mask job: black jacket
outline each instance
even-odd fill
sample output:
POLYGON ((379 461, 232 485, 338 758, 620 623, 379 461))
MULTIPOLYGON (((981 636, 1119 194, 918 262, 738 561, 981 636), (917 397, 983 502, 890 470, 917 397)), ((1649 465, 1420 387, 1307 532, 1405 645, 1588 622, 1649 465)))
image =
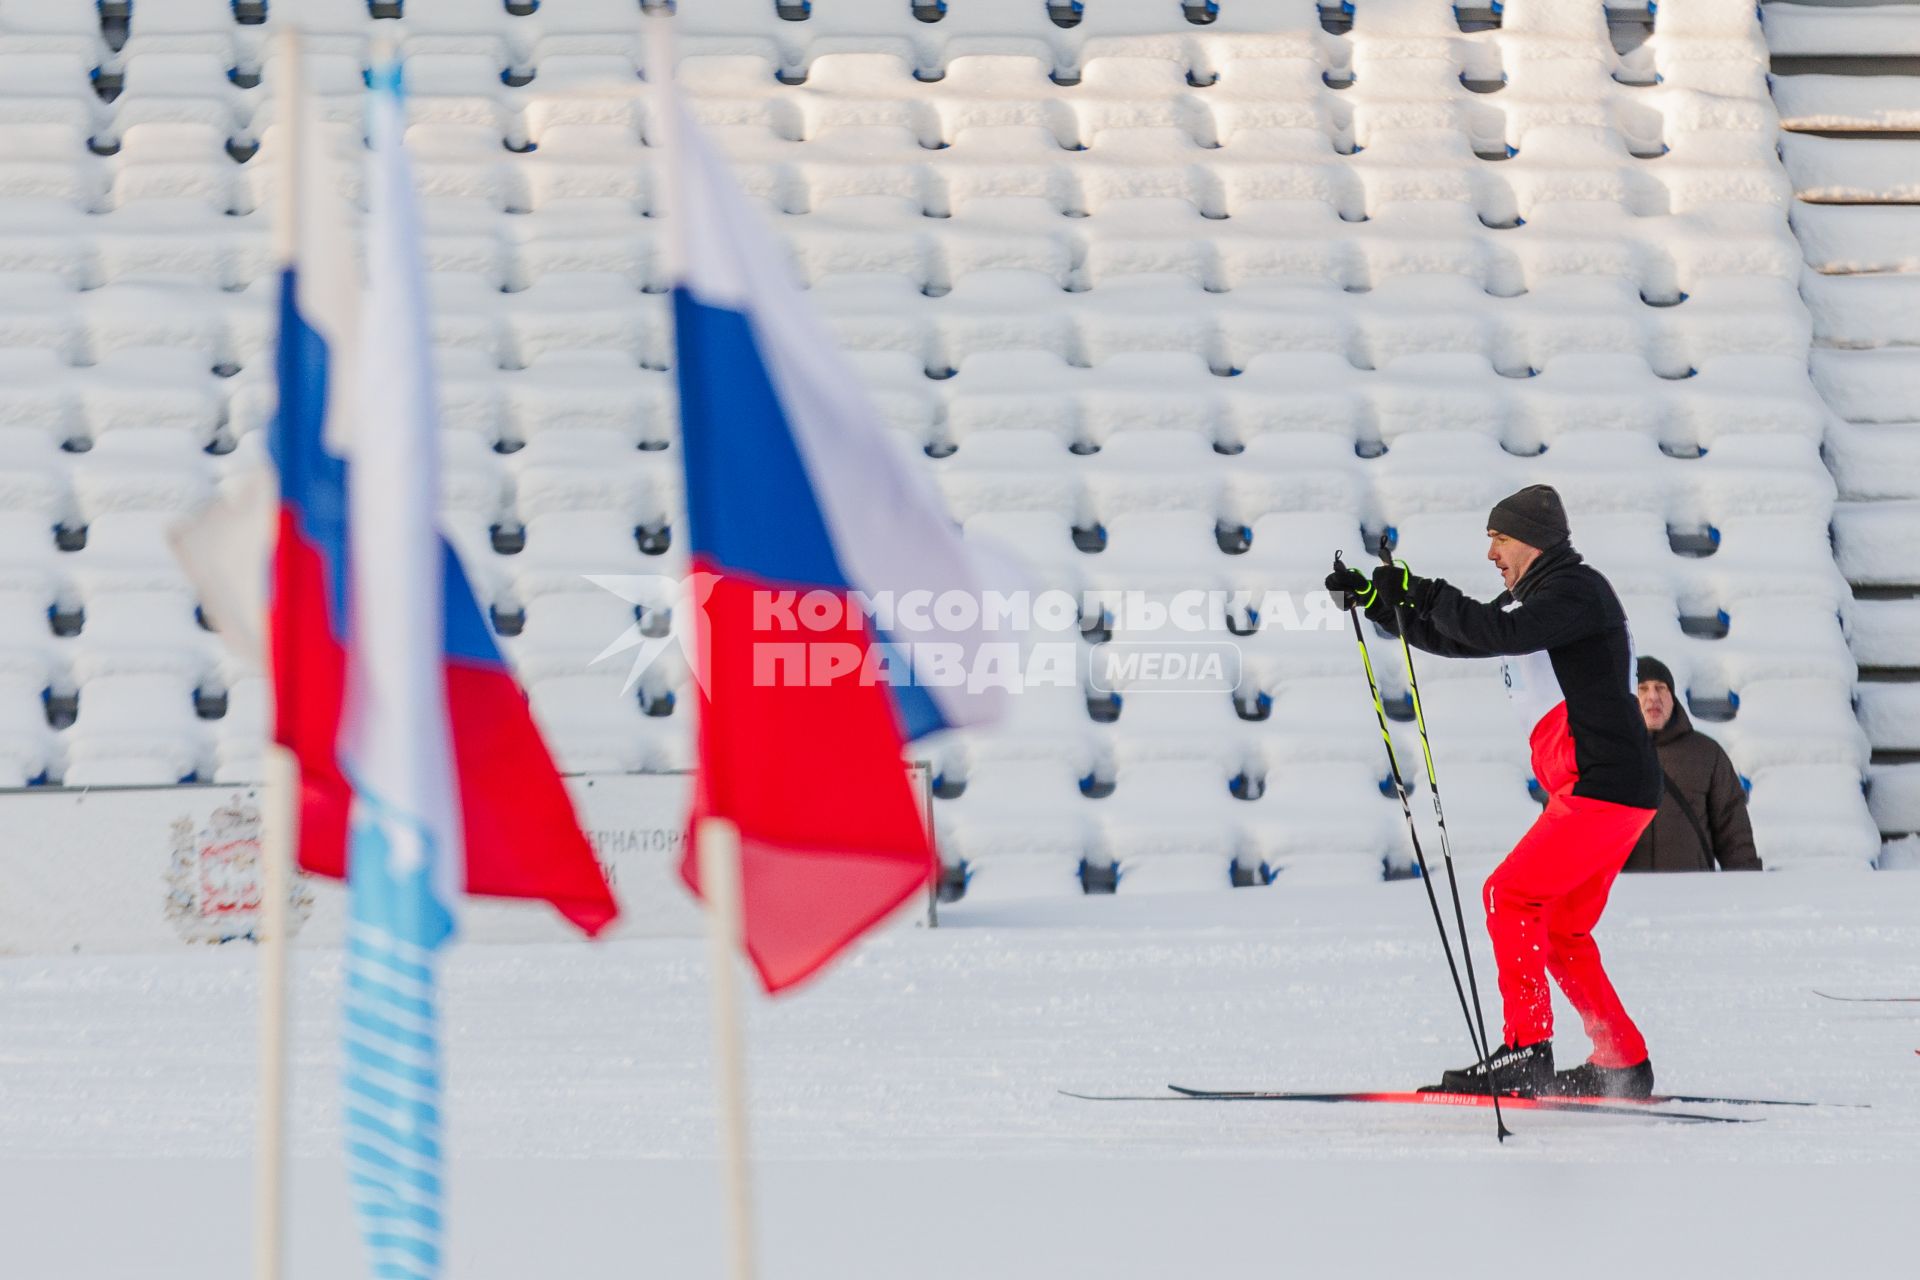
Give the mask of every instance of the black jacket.
MULTIPOLYGON (((1573 794, 1641 808, 1656 808, 1662 789, 1659 765, 1634 695, 1633 660, 1624 611, 1609 583, 1566 542, 1541 554, 1514 588, 1486 604, 1472 600, 1443 580, 1414 581, 1410 603, 1402 607, 1409 644, 1450 658, 1512 656, 1545 651, 1565 702, 1578 775, 1573 794)), ((1395 625, 1394 605, 1377 597, 1367 616, 1391 630, 1395 625)))
POLYGON ((1744 788, 1726 752, 1713 739, 1695 730, 1684 708, 1676 705, 1668 723, 1652 739, 1668 782, 1656 816, 1645 831, 1624 866, 1626 871, 1713 871, 1716 861, 1722 870, 1762 870, 1754 844, 1744 788))

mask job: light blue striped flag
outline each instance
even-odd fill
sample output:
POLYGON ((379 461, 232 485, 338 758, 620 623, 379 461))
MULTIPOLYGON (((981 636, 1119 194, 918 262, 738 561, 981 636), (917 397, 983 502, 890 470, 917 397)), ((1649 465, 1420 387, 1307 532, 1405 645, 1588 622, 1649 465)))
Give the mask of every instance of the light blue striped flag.
POLYGON ((354 791, 349 833, 350 916, 344 1001, 346 1145, 354 1196, 374 1275, 385 1280, 431 1280, 442 1270, 444 1219, 442 1093, 435 978, 436 951, 452 936, 462 856, 459 805, 444 665, 444 562, 438 528, 437 427, 421 240, 403 134, 404 117, 397 65, 375 68, 370 96, 366 289, 362 296, 352 395, 348 503, 349 621, 341 757, 354 791))
MULTIPOLYGON (((398 65, 384 55, 369 78, 365 273, 355 261, 310 97, 287 103, 298 143, 289 146, 291 220, 284 234, 278 406, 271 437, 280 493, 270 628, 277 740, 294 750, 301 763, 300 866, 350 881, 344 1012, 346 1141, 352 1185, 377 1277, 431 1280, 443 1271, 444 1202, 440 1056, 435 995, 436 952, 452 937, 457 892, 546 900, 590 937, 617 918, 617 905, 524 699, 485 622, 459 560, 439 531, 438 419, 420 222, 403 138, 405 119, 398 65)), ((187 539, 196 554, 244 535, 239 513, 187 539)), ((267 579, 266 572, 215 563, 204 577, 267 579)))

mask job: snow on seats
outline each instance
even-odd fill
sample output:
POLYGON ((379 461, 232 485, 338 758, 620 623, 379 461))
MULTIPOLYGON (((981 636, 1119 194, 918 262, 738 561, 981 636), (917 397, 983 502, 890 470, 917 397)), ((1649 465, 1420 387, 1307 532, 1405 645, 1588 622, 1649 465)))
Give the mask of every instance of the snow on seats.
POLYGON ((1807 203, 1794 208, 1793 225, 1805 252, 1808 265, 1822 274, 1839 275, 1894 273, 1920 273, 1920 207, 1909 205, 1835 206, 1807 203))
MULTIPOLYGON (((1783 127, 1783 153, 1798 196, 1791 218, 1808 266, 1801 287, 1813 320, 1812 380, 1834 416, 1824 449, 1839 489, 1830 524, 1835 563, 1852 590, 1842 603, 1858 673, 1853 695, 1871 754, 1867 785, 1871 819, 1862 833, 1852 821, 1838 825, 1850 844, 1887 842, 1877 865, 1901 866, 1900 842, 1920 826, 1916 815, 1911 720, 1914 659, 1905 621, 1918 586, 1909 550, 1919 494, 1914 425, 1920 418, 1920 399, 1913 394, 1920 270, 1910 247, 1915 202, 1912 129, 1920 101, 1920 82, 1911 75, 1911 57, 1920 47, 1920 21, 1910 7, 1893 5, 1846 7, 1769 4, 1762 15, 1774 66, 1773 88, 1783 127)), ((1809 847, 1819 840, 1811 825, 1819 798, 1815 798, 1797 838, 1809 847)), ((1762 816, 1756 777, 1755 816, 1762 816)))
POLYGON ((1867 54, 1883 57, 1920 55, 1920 16, 1903 4, 1872 4, 1855 7, 1788 3, 1768 3, 1762 12, 1768 47, 1775 56, 1799 57, 1867 54))
POLYGON ((1098 745, 1080 688, 1046 685, 1027 689, 1012 701, 1008 720, 992 729, 965 735, 943 735, 944 740, 929 744, 935 770, 936 801, 934 815, 946 863, 967 868, 966 895, 980 901, 1042 893, 1080 894, 1080 869, 1088 847, 1091 802, 1083 792, 1094 783, 1098 745))
POLYGON ((89 678, 78 689, 80 715, 65 733, 65 763, 60 780, 67 786, 154 785, 197 781, 207 753, 204 730, 193 713, 191 682, 170 676, 108 673, 89 678))
POLYGON ((1908 139, 1832 138, 1809 135, 1788 135, 1781 143, 1788 171, 1801 198, 1809 201, 1845 204, 1906 203, 1920 202, 1920 142, 1908 139))
POLYGON ((1773 83, 1773 97, 1783 128, 1796 131, 1910 131, 1920 127, 1920 81, 1910 76, 1796 74, 1777 77, 1773 83))
POLYGON ((526 682, 532 711, 562 771, 574 773, 662 771, 686 767, 691 759, 678 725, 660 729, 644 714, 635 693, 623 691, 626 673, 620 663, 609 663, 609 670, 588 670, 528 678, 526 682))
MULTIPOLYGON (((1318 589, 1334 549, 1359 566, 1389 527, 1409 561, 1493 594, 1479 527, 1495 497, 1535 479, 1568 492, 1577 540, 1622 586, 1637 624, 1719 706, 1761 812, 1783 815, 1769 860, 1845 860, 1872 819, 1840 780, 1861 773, 1841 628, 1860 623, 1826 530, 1856 582, 1899 576, 1900 515, 1861 496, 1920 497, 1884 459, 1905 456, 1907 347, 1919 341, 1898 203, 1857 211, 1808 199, 1908 201, 1901 139, 1821 138, 1803 130, 1906 129, 1912 104, 1900 77, 1784 76, 1775 87, 1787 145, 1766 92, 1767 41, 1818 16, 1770 3, 1764 37, 1746 0, 1680 0, 1658 7, 1645 43, 1610 39, 1607 7, 1592 0, 1510 0, 1491 27, 1424 0, 1224 0, 1206 23, 1172 0, 1093 4, 1057 21, 1043 0, 956 0, 932 22, 903 0, 821 0, 781 17, 770 0, 692 0, 679 6, 680 76, 910 456, 930 472, 968 534, 1025 554, 1035 586, 1093 595, 1072 632, 1079 685, 1022 694, 1011 724, 928 747, 944 777, 934 819, 970 902, 1028 894, 1372 879, 1409 859, 1347 624, 1318 589), (1123 693, 1117 712, 1090 684, 1099 646, 1165 641, 1112 602, 1206 592, 1199 642, 1234 645, 1243 663, 1233 690, 1123 693), (1805 282, 1788 210, 1823 273, 1805 282)), ((666 769, 687 760, 682 673, 666 670, 628 690, 621 661, 589 662, 636 614, 585 573, 669 579, 685 570, 668 318, 635 0, 549 0, 532 12, 414 0, 376 21, 363 0, 275 0, 262 24, 239 22, 225 0, 135 0, 123 33, 85 4, 0 5, 0 578, 26 583, 11 609, 85 608, 79 634, 0 648, 0 779, 240 779, 257 766, 258 686, 225 665, 160 549, 165 524, 258 458, 272 399, 273 266, 266 251, 282 137, 266 40, 297 15, 347 196, 362 198, 357 121, 366 53, 376 31, 400 41, 431 265, 447 461, 442 517, 567 769, 666 769), (112 653, 116 597, 170 635, 167 672, 74 671, 76 656, 112 653), (42 691, 79 714, 53 729, 42 691)), ((1490 702, 1485 664, 1425 662, 1440 768, 1463 844, 1490 856, 1527 820, 1525 765, 1490 702)), ((1389 698, 1405 693, 1396 646, 1368 628, 1389 698)), ((666 591, 638 608, 658 628, 672 603, 666 591)))
POLYGON ((211 780, 218 783, 254 783, 265 776, 264 745, 268 731, 267 706, 271 696, 263 676, 247 675, 228 682, 225 692, 225 707, 215 728, 211 780))

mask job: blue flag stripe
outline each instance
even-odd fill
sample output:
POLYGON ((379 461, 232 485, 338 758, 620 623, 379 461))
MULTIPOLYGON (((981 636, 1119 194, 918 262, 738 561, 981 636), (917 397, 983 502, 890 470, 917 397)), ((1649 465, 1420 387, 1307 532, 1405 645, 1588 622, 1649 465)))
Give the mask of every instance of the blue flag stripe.
POLYGON ((363 1136, 370 1135, 380 1138, 392 1146, 416 1155, 426 1162, 437 1162, 441 1157, 441 1149, 436 1135, 423 1132, 416 1126, 405 1124, 395 1125, 361 1108, 349 1107, 346 1113, 347 1122, 360 1130, 363 1136))
POLYGON ((404 1267, 399 1263, 376 1263, 371 1273, 383 1280, 429 1280, 433 1273, 428 1270, 416 1270, 412 1267, 404 1267))
MULTIPOLYGON (((346 982, 349 991, 376 999, 390 1007, 423 1019, 433 1017, 433 1006, 429 997, 410 995, 392 985, 383 977, 370 976, 355 966, 348 970, 346 982)), ((430 991, 426 986, 419 989, 430 991)))
POLYGON ((437 1041, 430 1031, 410 1030, 393 1019, 355 1005, 349 1005, 346 1010, 347 1021, 355 1027, 382 1037, 398 1045, 428 1054, 434 1053, 437 1041))
POLYGON ((393 975, 416 984, 431 984, 432 972, 428 964, 418 960, 407 960, 400 952, 383 947, 356 931, 348 940, 349 950, 358 958, 371 962, 391 971, 393 975))
POLYGON ((346 1083, 350 1093, 357 1094, 364 1103, 388 1111, 404 1111, 417 1117, 437 1117, 437 1108, 431 1100, 406 1094, 377 1085, 368 1080, 351 1076, 346 1083))
MULTIPOLYGON (((413 959, 432 955, 370 923, 370 917, 408 918, 388 900, 369 911, 355 910, 358 920, 347 952, 344 1009, 347 1102, 345 1117, 351 1184, 374 1276, 432 1280, 440 1274, 444 1215, 437 1027, 432 966, 413 959)), ((390 895, 402 887, 422 892, 421 879, 389 876, 391 842, 356 831, 355 907, 360 908, 368 891, 390 895)))
POLYGON ((428 1180, 414 1183, 424 1190, 439 1186, 439 1145, 409 1134, 390 1135, 369 1126, 362 1125, 355 1128, 349 1150, 376 1168, 383 1168, 390 1172, 403 1171, 428 1180))
POLYGON ((390 1181, 397 1180, 437 1197, 443 1190, 441 1181, 436 1175, 416 1169, 363 1141, 349 1141, 348 1156, 372 1175, 385 1175, 390 1181))
POLYGON ((359 1212, 375 1217, 407 1220, 437 1231, 441 1225, 440 1216, 431 1210, 394 1200, 388 1200, 379 1194, 383 1188, 369 1180, 355 1179, 355 1184, 366 1187, 376 1198, 359 1204, 359 1212))
POLYGON ((395 1055, 405 1051, 401 1046, 388 1046, 394 1052, 383 1052, 372 1047, 364 1037, 356 1037, 351 1029, 347 1032, 347 1046, 351 1070, 383 1074, 397 1080, 431 1089, 438 1089, 438 1078, 431 1066, 416 1066, 395 1055))
POLYGON ((349 1182, 362 1192, 359 1198, 363 1206, 378 1212, 403 1210, 413 1216, 427 1215, 437 1224, 441 1217, 416 1188, 395 1184, 384 1175, 377 1175, 357 1169, 350 1174, 349 1182))
POLYGON ((366 1237, 369 1247, 376 1250, 389 1250, 404 1253, 429 1264, 438 1263, 439 1250, 431 1244, 418 1238, 384 1233, 371 1233, 366 1237))

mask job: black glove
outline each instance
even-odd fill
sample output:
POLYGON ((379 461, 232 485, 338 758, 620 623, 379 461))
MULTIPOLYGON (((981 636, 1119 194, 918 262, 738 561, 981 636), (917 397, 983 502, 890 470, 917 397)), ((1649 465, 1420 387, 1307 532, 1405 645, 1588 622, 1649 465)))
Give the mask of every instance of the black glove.
POLYGON ((1374 589, 1365 574, 1356 569, 1343 566, 1334 570, 1323 580, 1328 593, 1335 598, 1343 609, 1351 609, 1357 606, 1364 608, 1372 603, 1374 589))
POLYGON ((1437 581, 1413 575, 1404 563, 1381 565, 1374 570, 1370 585, 1381 600, 1396 610, 1405 605, 1415 616, 1422 615, 1430 604, 1437 585, 1437 581))

